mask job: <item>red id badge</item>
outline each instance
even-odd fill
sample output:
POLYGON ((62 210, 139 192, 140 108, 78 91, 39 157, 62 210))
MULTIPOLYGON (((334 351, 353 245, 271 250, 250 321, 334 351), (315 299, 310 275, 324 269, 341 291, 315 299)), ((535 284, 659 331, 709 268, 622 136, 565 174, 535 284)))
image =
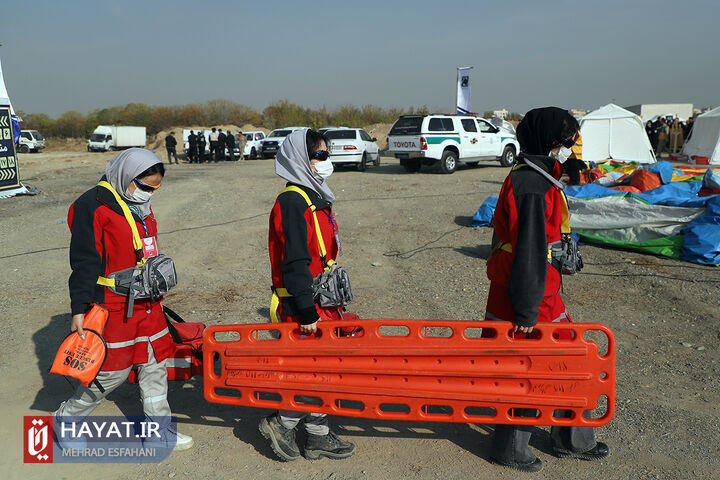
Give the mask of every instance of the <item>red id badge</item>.
POLYGON ((147 237, 142 239, 143 249, 143 255, 145 259, 148 259, 155 256, 159 255, 157 244, 157 239, 156 235, 151 237, 147 237))

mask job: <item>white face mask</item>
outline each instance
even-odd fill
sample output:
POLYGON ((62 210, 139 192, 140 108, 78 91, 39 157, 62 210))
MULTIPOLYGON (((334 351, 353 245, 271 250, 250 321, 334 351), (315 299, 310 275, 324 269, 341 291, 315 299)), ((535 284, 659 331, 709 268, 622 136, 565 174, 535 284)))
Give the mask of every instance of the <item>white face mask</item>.
POLYGON ((142 190, 140 188, 136 188, 134 193, 130 194, 129 190, 126 192, 128 197, 132 202, 140 204, 148 202, 150 200, 153 193, 142 190))
POLYGON ((322 179, 326 180, 330 177, 334 170, 333 163, 329 160, 324 160, 326 161, 321 161, 314 164, 315 170, 316 168, 317 173, 322 179))
POLYGON ((572 153, 572 150, 566 147, 562 146, 557 154, 551 152, 549 156, 556 159, 559 163, 563 164, 569 157, 572 153))

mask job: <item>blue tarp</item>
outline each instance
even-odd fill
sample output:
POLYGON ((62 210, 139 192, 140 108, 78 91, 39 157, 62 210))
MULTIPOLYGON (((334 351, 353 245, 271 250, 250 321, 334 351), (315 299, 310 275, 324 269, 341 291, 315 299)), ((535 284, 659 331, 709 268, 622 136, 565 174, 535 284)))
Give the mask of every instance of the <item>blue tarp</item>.
POLYGON ((485 226, 490 225, 498 200, 498 196, 489 196, 483 203, 477 211, 470 222, 470 226, 474 227, 485 226))

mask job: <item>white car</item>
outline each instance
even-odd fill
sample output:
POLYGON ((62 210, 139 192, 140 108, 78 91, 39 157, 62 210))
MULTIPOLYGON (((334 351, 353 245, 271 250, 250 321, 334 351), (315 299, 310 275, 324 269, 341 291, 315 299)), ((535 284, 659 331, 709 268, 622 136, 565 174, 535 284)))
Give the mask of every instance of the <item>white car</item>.
POLYGON ((328 147, 331 154, 329 158, 335 164, 355 164, 360 171, 364 171, 369 163, 373 163, 377 167, 380 163, 380 151, 375 138, 370 137, 370 135, 362 129, 358 128, 337 128, 324 131, 324 135, 329 139, 330 143, 328 147))
POLYGON ((260 154, 262 158, 273 158, 277 153, 285 138, 292 132, 307 127, 287 127, 273 130, 265 139, 261 140, 260 154))
POLYGON ((246 142, 243 151, 243 157, 246 159, 256 159, 260 153, 261 149, 262 140, 266 138, 264 133, 261 131, 247 131, 242 133, 245 137, 246 142))
POLYGON ((450 174, 456 170, 459 161, 473 166, 481 161, 494 160, 505 166, 513 166, 520 148, 514 131, 505 127, 492 125, 488 120, 471 115, 431 114, 433 115, 408 115, 400 117, 394 124, 388 135, 388 152, 394 155, 408 172, 418 172, 423 165, 439 165, 443 172, 450 174))
POLYGON ((18 151, 21 153, 36 152, 45 147, 45 138, 36 130, 22 130, 18 142, 18 151))

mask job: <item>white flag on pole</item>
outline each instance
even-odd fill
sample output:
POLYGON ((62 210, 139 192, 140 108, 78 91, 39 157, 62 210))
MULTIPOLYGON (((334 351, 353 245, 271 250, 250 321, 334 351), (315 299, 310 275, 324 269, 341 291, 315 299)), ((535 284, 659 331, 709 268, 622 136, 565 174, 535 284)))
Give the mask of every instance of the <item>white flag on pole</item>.
POLYGON ((471 112, 471 97, 470 76, 470 72, 473 67, 458 67, 457 84, 456 107, 456 113, 461 114, 466 114, 471 112))

